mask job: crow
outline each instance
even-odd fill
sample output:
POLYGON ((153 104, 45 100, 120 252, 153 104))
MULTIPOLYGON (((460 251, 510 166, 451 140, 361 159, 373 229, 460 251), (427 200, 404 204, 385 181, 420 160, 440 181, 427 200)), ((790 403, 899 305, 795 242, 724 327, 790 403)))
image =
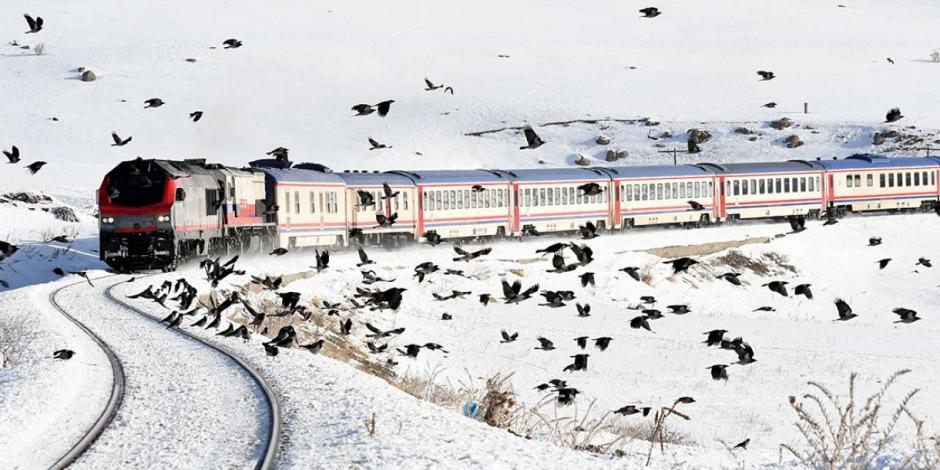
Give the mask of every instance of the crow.
POLYGON ((742 282, 738 279, 741 273, 728 272, 715 277, 719 279, 723 279, 732 284, 736 286, 741 286, 742 282))
POLYGON ((372 332, 371 334, 367 334, 366 337, 378 338, 382 338, 400 334, 405 331, 405 327, 400 327, 395 329, 384 331, 380 330, 374 326, 370 323, 366 322, 365 325, 368 330, 372 332))
POLYGON ((366 345, 370 351, 370 353, 374 354, 381 353, 387 350, 388 346, 388 344, 384 344, 380 346, 376 346, 373 342, 367 342, 366 345))
POLYGON ((348 335, 351 333, 352 325, 352 321, 349 317, 347 319, 340 322, 340 334, 344 336, 348 335))
POLYGON ((297 292, 286 292, 277 294, 281 300, 281 306, 286 309, 291 310, 295 309, 301 297, 301 294, 297 292))
POLYGON ((583 225, 579 226, 579 231, 581 238, 586 240, 595 238, 599 235, 596 234, 597 229, 594 223, 589 221, 583 225))
POLYGON ((67 349, 61 349, 53 352, 53 358, 58 359, 67 360, 74 356, 75 352, 71 350, 67 349))
POLYGON ((442 242, 442 238, 436 231, 432 230, 430 231, 426 231, 423 236, 428 243, 432 246, 436 246, 442 242))
POLYGON ((10 164, 14 164, 20 162, 20 152, 17 146, 13 145, 10 152, 3 150, 3 154, 8 158, 10 164))
POLYGON ((933 267, 930 260, 926 258, 920 257, 915 265, 921 265, 925 267, 929 268, 933 267))
POLYGON ((281 347, 285 346, 295 339, 296 335, 296 331, 292 325, 288 325, 280 328, 276 336, 266 343, 281 347))
POLYGON ((675 275, 681 272, 686 272, 692 266, 699 263, 691 258, 684 257, 669 261, 663 262, 663 264, 670 264, 673 269, 675 275))
POLYGON ((836 298, 834 302, 837 309, 839 318, 838 317, 837 321, 847 321, 858 316, 854 314, 852 309, 844 300, 840 298, 836 298))
POLYGON ((376 104, 375 106, 377 110, 377 114, 381 117, 384 117, 389 113, 391 104, 395 102, 394 100, 387 100, 376 104))
POLYGON ((535 149, 539 147, 545 143, 536 133, 532 127, 527 124, 523 127, 523 132, 527 141, 527 145, 519 147, 521 149, 535 149))
POLYGON ((578 186, 577 189, 582 192, 582 196, 592 196, 601 194, 605 190, 599 184, 591 182, 578 186))
POLYGON ((609 346, 610 342, 612 341, 612 337, 599 337, 593 339, 595 343, 595 347, 601 351, 605 351, 609 346))
POLYGON ((397 211, 396 212, 387 217, 383 214, 376 214, 375 218, 378 225, 375 226, 375 228, 382 227, 389 227, 393 226, 396 221, 398 217, 397 211))
POLYGON ((775 108, 777 105, 777 103, 773 102, 769 102, 761 106, 763 107, 771 109, 775 108))
POLYGON ((479 302, 485 306, 487 306, 491 301, 491 294, 486 293, 484 294, 480 294, 479 297, 479 302))
POLYGON ((541 295, 546 299, 546 303, 538 304, 541 306, 547 306, 551 308, 557 308, 565 306, 564 297, 558 292, 546 290, 541 292, 540 296, 541 295))
POLYGON ((571 372, 576 371, 587 370, 587 363, 589 354, 577 354, 570 357, 574 359, 573 363, 563 368, 563 372, 571 372))
POLYGON ((905 117, 901 113, 900 108, 891 108, 886 115, 885 119, 886 119, 885 123, 892 123, 897 121, 905 117))
POLYGON ((754 358, 754 352, 751 346, 745 342, 742 341, 734 344, 734 350, 737 355, 739 360, 735 363, 742 365, 750 364, 757 361, 754 358))
POLYGON ((750 441, 750 438, 748 438, 743 441, 737 444, 732 448, 735 449, 739 449, 746 450, 748 445, 750 441))
POLYGON ((645 295, 640 297, 641 301, 646 304, 655 304, 656 300, 654 296, 645 295))
POLYGON ((701 152, 701 149, 697 142, 694 138, 690 137, 687 142, 687 153, 692 154, 696 154, 701 152))
POLYGON ((323 270, 327 269, 329 264, 330 258, 329 251, 325 249, 322 253, 318 250, 315 250, 316 267, 314 267, 318 272, 322 272, 323 270))
POLYGON ((781 296, 788 297, 788 293, 785 286, 789 283, 786 281, 774 281, 762 285, 763 287, 767 287, 773 292, 777 293, 781 296))
POLYGON ((223 45, 225 49, 231 49, 238 48, 242 46, 242 41, 232 38, 233 39, 228 39, 223 42, 223 45))
POLYGON ((299 347, 303 348, 314 354, 319 353, 323 346, 326 341, 322 338, 312 343, 305 345, 299 345, 299 347))
POLYGON ((195 111, 189 114, 189 116, 193 122, 197 122, 201 119, 203 115, 203 111, 195 111))
POLYGON ((564 406, 568 406, 572 404, 576 397, 576 395, 580 393, 577 389, 573 388, 559 388, 555 390, 558 394, 557 400, 558 404, 564 406))
POLYGON ((921 318, 917 316, 917 312, 913 310, 905 308, 897 307, 891 311, 900 317, 899 321, 898 319, 895 323, 912 323, 921 319, 921 318))
POLYGON ((371 264, 374 264, 374 261, 372 261, 362 247, 357 247, 357 251, 361 262, 356 264, 357 267, 360 267, 371 264))
POLYGON ((429 261, 418 265, 414 268, 415 274, 414 276, 418 278, 418 283, 423 282, 425 276, 429 275, 440 270, 439 266, 429 261))
POLYGON ((553 270, 546 270, 546 272, 555 273, 562 273, 569 272, 575 270, 579 266, 577 263, 569 264, 565 264, 565 260, 563 255, 561 251, 555 253, 552 259, 553 270))
POLYGON ((226 337, 228 337, 232 335, 234 331, 234 325, 231 323, 229 323, 225 330, 216 334, 216 335, 226 337))
POLYGON ((757 71, 757 73, 762 79, 762 81, 766 81, 771 80, 775 78, 775 74, 773 72, 760 70, 761 71, 757 71))
POLYGON ((65 272, 59 267, 57 267, 53 269, 53 273, 60 276, 64 276, 65 274, 65 272))
POLYGON ((590 314, 591 306, 588 304, 584 304, 576 303, 576 307, 578 312, 578 317, 586 317, 590 316, 590 314))
POLYGON ((800 284, 795 287, 794 291, 794 295, 804 295, 808 299, 813 299, 813 295, 810 289, 811 284, 800 284))
POLYGON ((453 261, 469 261, 488 254, 492 251, 492 248, 486 248, 472 252, 468 252, 464 250, 457 246, 452 247, 456 253, 461 256, 453 258, 453 261))
POLYGON ((265 154, 269 156, 273 156, 276 160, 281 161, 287 161, 288 159, 289 149, 281 146, 274 149, 265 154))
POLYGON ((628 405, 612 412, 616 414, 627 416, 642 413, 644 417, 648 416, 649 412, 651 411, 651 407, 643 407, 639 408, 635 405, 628 405))
POLYGON ((24 17, 26 20, 30 29, 30 30, 26 32, 27 34, 32 33, 37 33, 41 31, 44 23, 43 18, 38 16, 35 19, 28 14, 24 14, 24 17))
POLYGON ((681 397, 679 397, 676 401, 676 403, 680 403, 687 404, 695 403, 696 401, 693 397, 685 396, 681 397))
POLYGON ((711 377, 714 381, 723 380, 727 381, 728 377, 726 369, 729 366, 720 364, 708 367, 707 369, 710 370, 711 377))
POLYGON ((690 312, 689 306, 682 304, 678 304, 676 305, 668 305, 667 308, 669 308, 671 313, 681 315, 686 314, 690 312))
POLYGON ((431 91, 439 89, 445 86, 443 85, 434 85, 429 79, 425 77, 424 81, 426 85, 425 91, 431 91))
POLYGON ((652 331, 649 324, 649 317, 645 315, 641 315, 631 319, 629 324, 631 328, 638 329, 643 328, 649 331, 652 331))
POLYGON ((706 346, 710 347, 713 346, 719 346, 724 338, 724 334, 726 334, 727 330, 720 329, 716 330, 712 330, 704 333, 702 333, 708 336, 705 342, 706 346))
POLYGON ((593 272, 586 272, 580 275, 580 279, 582 287, 587 287, 589 284, 593 286, 595 285, 595 276, 593 272))
POLYGON ((505 330, 501 330, 502 341, 499 342, 504 343, 510 343, 516 341, 519 335, 519 334, 520 333, 516 332, 511 335, 505 330))
POLYGON ((400 349, 396 349, 399 353, 407 357, 416 358, 420 351, 421 346, 416 344, 410 344, 406 345, 404 350, 400 349))
POLYGON ((558 242, 541 249, 538 249, 534 252, 545 254, 552 253, 556 253, 562 250, 569 245, 566 243, 558 242))
POLYGON ((535 284, 524 291, 521 290, 521 282, 517 280, 511 285, 503 279, 502 284, 502 288, 504 299, 506 304, 515 303, 519 303, 530 298, 533 294, 539 290, 539 285, 535 284))
POLYGON ((879 269, 882 270, 887 266, 892 259, 890 258, 886 258, 884 259, 879 260, 876 262, 879 266, 879 269))
POLYGON ((763 306, 761 307, 756 308, 758 309, 753 310, 753 312, 761 311, 768 312, 772 312, 776 309, 770 306, 763 306))
POLYGON ((165 104, 165 103, 162 99, 158 98, 152 98, 145 101, 145 109, 148 108, 157 108, 165 104))
POLYGON ((552 341, 546 338, 542 337, 538 337, 537 340, 540 344, 540 346, 533 349, 537 349, 547 351, 554 350, 555 348, 552 341))
POLYGON ((574 253, 578 261, 581 266, 585 266, 593 261, 593 250, 585 244, 578 245, 572 242, 569 246, 574 253))
POLYGON ((586 336, 579 336, 581 337, 574 338, 574 340, 578 346, 582 350, 586 348, 587 344, 588 337, 586 336))
POLYGON ((436 343, 428 342, 430 343, 425 343, 423 346, 424 349, 427 349, 432 351, 439 350, 446 354, 449 353, 442 345, 436 343))
POLYGON ((641 279, 639 272, 639 268, 637 267, 625 267, 620 269, 618 270, 626 273, 636 281, 640 281, 641 279))
POLYGON ((370 148, 369 149, 370 151, 380 149, 392 148, 392 146, 380 143, 372 138, 373 137, 368 137, 367 139, 370 144, 370 148))
POLYGON ((367 191, 357 190, 357 198, 358 202, 355 207, 375 207, 375 202, 373 194, 367 191))
POLYGON ((705 210, 705 207, 701 204, 693 200, 688 200, 687 203, 693 211, 700 211, 705 210))
POLYGON ((88 276, 87 272, 83 271, 79 271, 77 272, 73 271, 69 271, 70 275, 71 274, 77 275, 83 278, 88 282, 90 286, 94 287, 94 285, 91 281, 91 280, 88 276))
POLYGON ((117 147, 123 146, 130 142, 132 140, 132 136, 122 140, 119 135, 114 132, 113 131, 111 135, 114 142, 111 146, 119 146, 117 147))
POLYGON ((886 61, 893 65, 894 64, 895 64, 894 60, 889 57, 885 59, 888 60, 886 61))
POLYGON ((363 116, 368 115, 376 111, 372 105, 364 104, 357 104, 350 109, 357 112, 356 116, 363 116))
POLYGON ((485 188, 481 185, 473 185, 471 188, 472 192, 481 192, 485 191, 485 188))
POLYGON ((28 172, 33 175, 37 173, 45 164, 46 166, 46 162, 42 161, 38 161, 32 163, 26 167, 28 172))
POLYGON ((882 244, 882 238, 880 237, 870 237, 868 246, 877 246, 882 244))
POLYGON ((167 328, 172 328, 177 327, 181 324, 183 317, 185 316, 176 311, 172 311, 168 316, 159 321, 162 323, 167 323, 167 328))
POLYGON ((644 309, 640 312, 651 320, 655 320, 660 319, 664 317, 660 310, 656 309, 644 309))
POLYGON ((289 251, 285 248, 278 248, 269 253, 269 255, 280 256, 284 255, 285 254, 289 251))
POLYGON ((640 9, 639 12, 642 13, 644 18, 654 18, 661 15, 661 11, 655 7, 645 7, 647 8, 640 9))
POLYGON ((279 349, 274 345, 267 343, 263 343, 263 346, 267 356, 277 356, 279 352, 279 349))

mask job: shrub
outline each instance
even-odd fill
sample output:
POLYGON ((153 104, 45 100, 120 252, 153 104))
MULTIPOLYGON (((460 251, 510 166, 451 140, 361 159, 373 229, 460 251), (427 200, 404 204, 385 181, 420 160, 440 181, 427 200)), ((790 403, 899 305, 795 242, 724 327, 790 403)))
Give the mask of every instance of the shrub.
POLYGON ((37 56, 41 56, 45 54, 46 48, 46 47, 45 43, 39 43, 32 47, 33 54, 37 56))
POLYGON ((35 337, 35 331, 31 328, 26 315, 19 314, 19 315, 6 316, 0 317, 0 368, 5 368, 10 367, 16 364, 27 350, 35 337))
POLYGON ((935 63, 940 63, 940 49, 935 49, 931 54, 931 61, 935 63))

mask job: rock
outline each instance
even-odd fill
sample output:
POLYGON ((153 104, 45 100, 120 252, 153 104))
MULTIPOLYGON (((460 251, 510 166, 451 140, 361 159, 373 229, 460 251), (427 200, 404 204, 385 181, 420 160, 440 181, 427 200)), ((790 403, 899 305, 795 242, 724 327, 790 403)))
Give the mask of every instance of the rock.
POLYGON ((758 137, 754 136, 752 136, 747 139, 752 142, 759 140, 758 139, 758 137))
POLYGON ((81 66, 75 69, 76 74, 77 73, 82 73, 87 69, 83 66, 81 66))
POLYGON ((76 214, 72 208, 63 206, 51 208, 52 215, 57 219, 68 222, 80 222, 76 214))
POLYGON ((885 141, 885 139, 883 135, 879 132, 875 132, 873 138, 873 145, 877 145, 875 146, 882 145, 885 141))
POLYGON ((197 60, 194 58, 188 58, 184 60, 191 63, 195 63, 197 60))
POLYGON ((609 148, 606 152, 605 161, 609 162, 613 162, 617 160, 618 159, 617 152, 617 151, 610 149, 609 148))
POLYGON ((96 74, 93 71, 89 70, 84 70, 81 74, 81 81, 86 82, 91 82, 96 80, 97 78, 96 74))
POLYGON ((666 147, 665 144, 661 143, 657 143, 653 145, 655 146, 653 147, 658 148, 664 148, 666 147))
POLYGON ((770 127, 778 130, 782 130, 791 126, 792 124, 789 118, 784 117, 770 123, 770 127))
POLYGON ((881 131, 882 136, 886 139, 899 137, 899 135, 898 131, 892 129, 892 130, 881 131))
POLYGON ((674 135, 669 131, 665 131, 658 137, 661 139, 669 139, 674 137, 674 135))
POLYGON ((803 143, 800 139, 799 136, 794 134, 795 135, 791 135, 785 139, 786 147, 791 149, 799 147, 803 145, 803 143))
POLYGON ((734 129, 734 133, 748 135, 753 134, 753 131, 747 128, 743 127, 738 127, 734 129))
POLYGON ((9 193, 2 196, 8 199, 14 201, 22 202, 28 204, 37 204, 41 202, 50 202, 53 200, 49 197, 44 195, 39 195, 27 192, 16 192, 14 193, 9 193))
POLYGON ((590 166, 591 164, 590 160, 585 156, 580 154, 578 154, 578 156, 574 163, 577 165, 582 166, 590 166))
POLYGON ((629 156, 629 152, 625 149, 623 150, 618 150, 617 153, 617 158, 620 159, 625 159, 629 156))
POLYGON ((546 163, 544 160, 540 159, 539 161, 538 159, 538 164, 543 165, 546 163))
POLYGON ((610 138, 602 134, 595 139, 596 144, 601 145, 606 145, 610 144, 611 140, 610 138))
POLYGON ((710 140, 712 136, 709 132, 693 128, 687 131, 689 138, 688 140, 694 142, 695 144, 699 144, 710 140))

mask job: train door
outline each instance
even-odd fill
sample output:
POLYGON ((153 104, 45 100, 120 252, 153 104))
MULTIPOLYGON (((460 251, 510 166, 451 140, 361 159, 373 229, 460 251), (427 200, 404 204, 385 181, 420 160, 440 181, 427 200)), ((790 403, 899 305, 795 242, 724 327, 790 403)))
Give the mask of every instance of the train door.
MULTIPOLYGON (((324 195, 325 191, 319 190, 321 191, 317 191, 318 201, 318 214, 319 226, 320 230, 323 230, 325 222, 325 212, 324 195)), ((357 213, 355 206, 352 211, 353 217, 354 221, 357 213)))
POLYGON ((718 190, 714 194, 718 194, 717 215, 720 221, 727 217, 726 203, 727 205, 726 184, 726 180, 725 176, 718 176, 718 190))
POLYGON ((613 229, 620 228, 622 220, 620 216, 621 196, 620 186, 617 180, 610 180, 609 182, 610 188, 609 193, 612 199, 611 203, 609 205, 609 220, 610 218, 609 226, 613 229))
POLYGON ((424 215, 425 207, 423 186, 418 185, 415 192, 416 196, 415 200, 413 203, 413 208, 415 212, 416 219, 416 239, 420 238, 424 233, 424 215))
POLYGON ((510 207, 510 211, 509 215, 510 219, 510 229, 512 233, 519 233, 521 229, 520 222, 520 214, 521 194, 518 183, 513 183, 509 186, 507 195, 509 200, 507 202, 510 207))

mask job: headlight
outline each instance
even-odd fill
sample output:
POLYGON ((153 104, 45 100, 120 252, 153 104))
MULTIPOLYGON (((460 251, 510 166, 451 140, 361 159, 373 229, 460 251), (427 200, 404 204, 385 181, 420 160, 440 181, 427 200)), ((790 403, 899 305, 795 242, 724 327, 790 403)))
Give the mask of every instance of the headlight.
POLYGON ((109 224, 113 224, 115 220, 114 219, 113 217, 105 217, 101 218, 102 223, 109 224))
POLYGON ((169 222, 170 220, 170 215, 160 215, 162 216, 158 216, 157 221, 160 222, 169 222))

